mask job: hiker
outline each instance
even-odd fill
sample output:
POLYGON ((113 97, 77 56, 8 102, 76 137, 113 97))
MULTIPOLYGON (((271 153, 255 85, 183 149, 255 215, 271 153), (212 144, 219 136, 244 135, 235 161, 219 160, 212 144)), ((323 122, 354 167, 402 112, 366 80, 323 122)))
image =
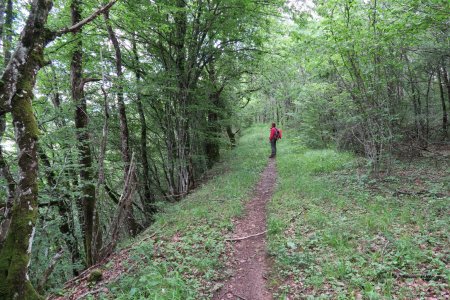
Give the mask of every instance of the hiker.
POLYGON ((281 139, 282 135, 280 130, 276 128, 276 124, 272 122, 272 126, 270 130, 270 136, 269 138, 271 146, 271 156, 270 154, 269 158, 274 158, 276 155, 276 143, 278 139, 281 139))

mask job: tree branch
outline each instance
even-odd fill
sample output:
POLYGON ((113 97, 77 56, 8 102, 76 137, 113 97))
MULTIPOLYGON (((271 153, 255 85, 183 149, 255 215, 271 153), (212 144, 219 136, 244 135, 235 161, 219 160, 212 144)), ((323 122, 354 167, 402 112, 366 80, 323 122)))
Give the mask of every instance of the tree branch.
POLYGON ((92 21, 101 14, 110 9, 118 0, 113 0, 93 13, 88 17, 70 27, 61 29, 55 32, 55 37, 57 37, 65 34, 70 32, 74 32, 78 30, 85 25, 91 22, 92 21))
POLYGON ((43 274, 41 279, 38 285, 38 290, 42 292, 44 289, 45 285, 47 282, 49 277, 53 271, 57 263, 62 257, 65 249, 61 248, 59 250, 52 259, 48 267, 43 274))

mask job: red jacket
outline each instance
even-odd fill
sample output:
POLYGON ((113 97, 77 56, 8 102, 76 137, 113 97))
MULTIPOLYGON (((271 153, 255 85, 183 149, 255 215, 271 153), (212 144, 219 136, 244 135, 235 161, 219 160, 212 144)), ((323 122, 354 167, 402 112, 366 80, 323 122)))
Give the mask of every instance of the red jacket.
MULTIPOLYGON (((276 127, 272 127, 270 130, 270 135, 269 140, 272 140, 274 137, 276 133, 276 127)), ((282 136, 282 131, 279 129, 278 128, 279 134, 279 140, 282 136)))

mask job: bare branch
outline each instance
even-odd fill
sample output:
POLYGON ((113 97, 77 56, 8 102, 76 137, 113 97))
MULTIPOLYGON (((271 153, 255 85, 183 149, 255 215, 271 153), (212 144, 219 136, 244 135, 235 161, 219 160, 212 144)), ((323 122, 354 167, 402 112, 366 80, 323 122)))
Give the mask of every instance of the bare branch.
POLYGON ((93 13, 88 17, 70 27, 61 29, 56 32, 55 33, 55 37, 57 37, 65 34, 70 32, 74 32, 78 30, 85 25, 91 22, 97 17, 101 14, 109 10, 118 0, 113 0, 93 13))
POLYGON ((63 247, 62 249, 61 247, 59 250, 52 259, 48 267, 43 274, 38 286, 38 290, 43 291, 46 283, 47 283, 49 277, 53 271, 58 261, 62 258, 64 251, 63 247))

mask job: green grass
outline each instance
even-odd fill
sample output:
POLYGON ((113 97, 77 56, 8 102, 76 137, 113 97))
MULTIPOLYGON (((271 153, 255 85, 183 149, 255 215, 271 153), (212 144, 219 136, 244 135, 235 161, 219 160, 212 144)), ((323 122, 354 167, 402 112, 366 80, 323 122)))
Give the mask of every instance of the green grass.
POLYGON ((225 154, 223 161, 214 167, 208 177, 213 177, 178 204, 165 206, 164 212, 157 214, 155 223, 134 243, 130 253, 130 259, 127 263, 129 271, 121 276, 118 281, 110 285, 111 294, 103 297, 113 299, 208 299, 217 287, 214 283, 228 275, 224 265, 226 258, 224 238, 233 230, 232 218, 243 214, 244 204, 267 162, 267 157, 270 151, 266 136, 267 130, 261 127, 256 127, 245 131, 237 148, 225 154), (157 232, 151 239, 143 240, 154 232, 157 232))
MULTIPOLYGON (((371 299, 405 299, 431 297, 442 298, 449 290, 449 246, 450 218, 448 190, 449 175, 447 162, 430 166, 429 162, 414 162, 408 165, 397 162, 392 175, 374 179, 358 168, 358 162, 352 155, 331 150, 308 150, 297 140, 285 138, 278 145, 279 154, 277 160, 279 182, 277 190, 269 207, 268 225, 269 229, 268 250, 274 261, 270 283, 276 290, 276 299, 371 299)), ((284 136, 289 137, 288 131, 284 136)))

